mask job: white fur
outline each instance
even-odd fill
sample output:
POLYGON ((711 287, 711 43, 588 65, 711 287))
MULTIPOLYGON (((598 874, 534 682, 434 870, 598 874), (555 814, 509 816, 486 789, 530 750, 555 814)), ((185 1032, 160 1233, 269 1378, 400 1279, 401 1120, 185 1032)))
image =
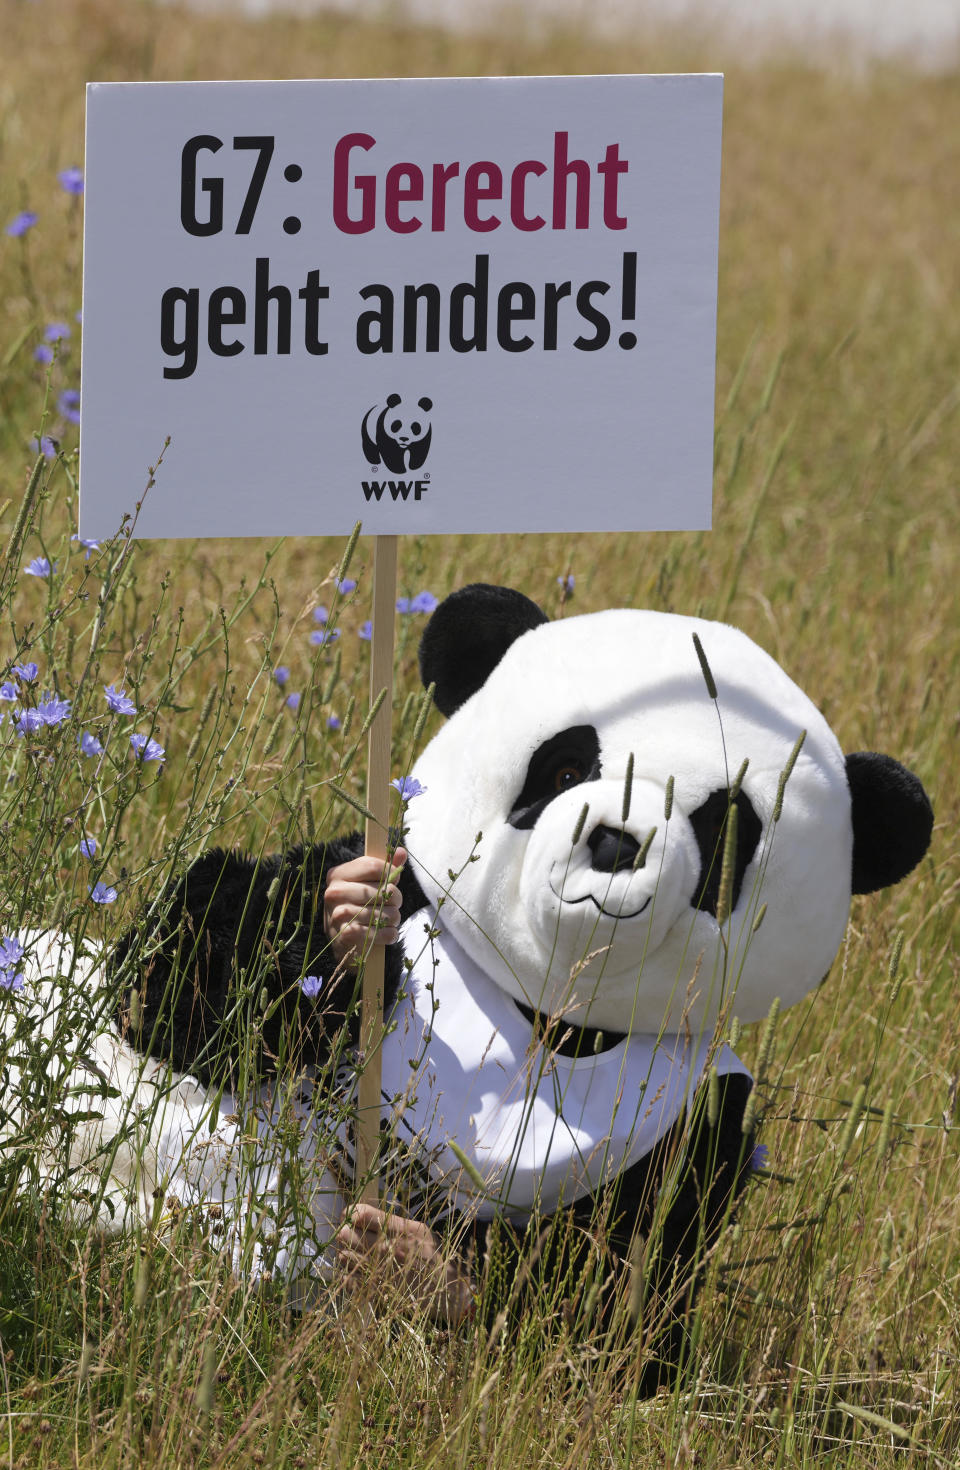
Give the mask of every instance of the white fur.
POLYGON ((602 1051, 572 1058, 544 1047, 511 998, 472 961, 449 935, 420 913, 409 920, 401 933, 410 967, 383 1043, 382 1087, 396 1139, 415 1146, 422 1163, 423 1192, 434 1218, 453 1209, 486 1220, 501 1212, 518 1225, 526 1222, 536 1207, 548 1213, 598 1191, 651 1152, 689 1104, 708 1065, 720 1075, 750 1075, 731 1049, 707 1036, 631 1036, 602 1051))
POLYGON ((744 634, 727 625, 648 611, 612 610, 545 624, 520 636, 478 691, 454 714, 425 750, 412 772, 425 789, 408 806, 408 845, 418 878, 432 903, 442 902, 443 923, 467 952, 506 992, 550 1014, 609 1029, 652 1033, 710 1026, 726 1005, 745 1022, 765 1016, 774 998, 790 1006, 823 979, 843 938, 851 891, 852 827, 843 753, 821 713, 778 665, 744 634), (715 917, 692 907, 701 859, 688 818, 713 791, 731 782, 746 757, 750 763, 742 786, 763 825, 763 837, 744 879, 738 904, 721 932, 715 917), (551 735, 578 724, 592 724, 599 734, 602 778, 575 787, 551 801, 531 831, 516 830, 507 819, 534 750, 551 735), (640 843, 657 828, 644 868, 610 875, 593 871, 585 842, 597 824, 620 828, 628 757, 635 758, 628 830, 640 843), (780 821, 772 823, 780 775, 802 730, 805 743, 787 784, 780 821), (697 630, 718 688, 719 716, 708 692, 691 637, 697 630), (675 778, 672 816, 663 819, 668 777, 675 778), (584 802, 590 810, 577 844, 571 841, 584 802), (762 904, 767 910, 757 933, 751 931, 762 904))

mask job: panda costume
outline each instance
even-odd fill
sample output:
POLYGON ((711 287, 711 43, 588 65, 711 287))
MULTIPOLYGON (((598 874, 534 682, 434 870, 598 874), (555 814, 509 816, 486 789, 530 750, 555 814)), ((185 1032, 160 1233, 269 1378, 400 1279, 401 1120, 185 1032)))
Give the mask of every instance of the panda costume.
MULTIPOLYGON (((610 1286, 657 1214, 657 1247, 643 1259, 647 1288, 668 1301, 655 1358, 676 1360, 697 1267, 749 1177, 753 1141, 748 1070, 716 1034, 734 1016, 747 1023, 797 1001, 823 980, 843 939, 851 897, 900 881, 920 860, 929 843, 933 813, 919 780, 892 758, 875 754, 844 755, 822 715, 779 666, 744 634, 720 623, 647 611, 613 610, 553 622, 515 590, 475 584, 449 596, 434 613, 420 643, 420 673, 447 721, 417 760, 405 818, 401 940, 385 952, 380 1184, 383 1203, 449 1234, 479 1274, 497 1275, 493 1309, 521 1300, 515 1284, 560 1281, 582 1303, 585 1279, 610 1286)), ((218 851, 204 853, 114 953, 111 971, 134 992, 123 1035, 186 1089, 153 1127, 157 1176, 183 1203, 239 1218, 256 1198, 266 1227, 244 1258, 246 1269, 326 1280, 351 1165, 358 979, 336 965, 321 919, 327 872, 363 851, 356 835, 262 859, 218 851), (277 1207, 283 1170, 265 1157, 241 1178, 241 1140, 275 1141, 282 1109, 293 1118, 298 1167, 312 1166, 311 1221, 285 1225, 277 1207)))

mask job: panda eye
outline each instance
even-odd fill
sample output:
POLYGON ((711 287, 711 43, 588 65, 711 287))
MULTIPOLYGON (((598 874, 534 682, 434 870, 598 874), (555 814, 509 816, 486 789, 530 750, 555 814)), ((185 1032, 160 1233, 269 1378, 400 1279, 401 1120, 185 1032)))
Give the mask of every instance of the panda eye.
MULTIPOLYGON (((727 789, 721 788, 711 793, 701 806, 689 815, 689 821, 697 841, 701 858, 701 869, 692 901, 693 907, 716 917, 720 891, 726 826, 730 802, 727 789)), ((731 907, 736 908, 746 871, 754 856, 762 834, 762 825, 748 796, 741 790, 734 801, 738 810, 737 837, 731 893, 731 907)))
POLYGON ((400 419, 396 419, 390 424, 391 432, 396 433, 402 428, 402 422, 400 419))
POLYGON ((591 724, 567 728, 548 738, 531 754, 522 788, 514 802, 507 821, 516 829, 525 830, 532 828, 547 805, 564 792, 584 782, 598 779, 600 774, 600 747, 597 732, 591 724))
POLYGON ((414 434, 419 435, 421 431, 421 424, 417 421, 415 421, 410 424, 411 432, 414 434))

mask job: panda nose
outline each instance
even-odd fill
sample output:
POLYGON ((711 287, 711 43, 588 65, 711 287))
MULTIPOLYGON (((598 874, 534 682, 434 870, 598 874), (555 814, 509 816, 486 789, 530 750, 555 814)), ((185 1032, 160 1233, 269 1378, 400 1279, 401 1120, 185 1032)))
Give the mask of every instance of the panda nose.
POLYGON ((591 833, 586 843, 591 853, 593 870, 612 873, 631 868, 640 850, 640 845, 628 832, 599 825, 591 833))

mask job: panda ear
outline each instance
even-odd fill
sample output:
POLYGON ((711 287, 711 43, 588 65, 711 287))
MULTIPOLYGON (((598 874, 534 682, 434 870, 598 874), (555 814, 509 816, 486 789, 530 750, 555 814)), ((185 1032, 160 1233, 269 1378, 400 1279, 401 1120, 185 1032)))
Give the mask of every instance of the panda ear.
POLYGON ((422 397, 418 402, 418 406, 426 412, 431 411, 433 406, 432 401, 429 397, 422 397))
POLYGON ((524 633, 548 621, 541 609, 523 594, 510 588, 485 584, 472 584, 448 596, 434 612, 422 636, 419 652, 420 671, 424 686, 435 685, 434 702, 443 715, 450 716, 483 685, 512 643, 524 633))
POLYGON ((933 811, 923 786, 914 773, 889 756, 868 752, 858 752, 846 756, 846 772, 851 795, 854 838, 852 874, 852 892, 869 893, 900 881, 918 864, 929 846, 933 824, 933 811))
POLYGON ((387 409, 396 407, 401 401, 401 395, 393 393, 386 398, 386 405, 387 409))

